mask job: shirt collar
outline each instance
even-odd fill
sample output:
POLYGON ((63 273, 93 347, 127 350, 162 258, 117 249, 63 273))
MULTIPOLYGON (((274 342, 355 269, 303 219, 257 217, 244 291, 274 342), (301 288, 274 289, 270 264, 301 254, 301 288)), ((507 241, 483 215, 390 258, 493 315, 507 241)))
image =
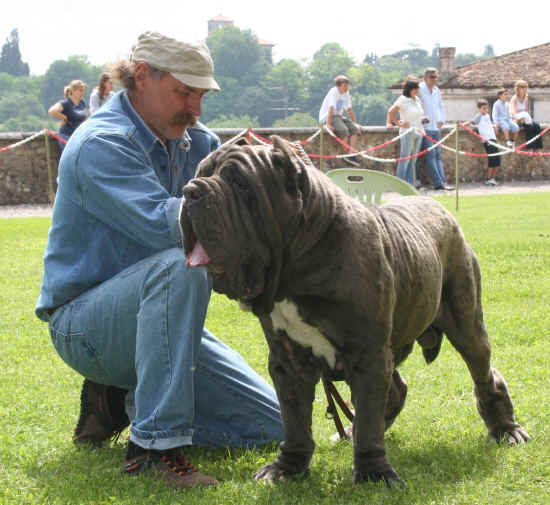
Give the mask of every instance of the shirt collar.
MULTIPOLYGON (((165 145, 148 126, 134 108, 130 100, 126 91, 123 91, 121 98, 123 107, 126 111, 129 117, 136 127, 136 130, 143 146, 148 153, 152 152, 157 145, 165 150, 168 150, 165 145)), ((168 143, 185 150, 189 151, 191 144, 191 137, 185 129, 183 136, 178 139, 169 140, 168 143)))

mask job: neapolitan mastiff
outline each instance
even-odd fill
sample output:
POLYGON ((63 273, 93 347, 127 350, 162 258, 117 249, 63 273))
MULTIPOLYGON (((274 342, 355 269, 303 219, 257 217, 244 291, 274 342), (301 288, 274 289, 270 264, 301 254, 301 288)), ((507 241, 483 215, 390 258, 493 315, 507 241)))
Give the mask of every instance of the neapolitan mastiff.
POLYGON ((402 482, 386 457, 384 433, 403 407, 407 390, 396 369, 411 351, 415 341, 419 341, 428 362, 436 358, 444 333, 466 362, 474 382, 477 408, 493 438, 519 444, 530 438, 514 418, 513 407, 502 375, 490 365, 490 347, 482 315, 480 273, 477 259, 453 216, 432 198, 400 197, 381 207, 367 207, 347 195, 307 161, 289 142, 274 136, 273 147, 232 145, 219 149, 200 164, 197 175, 184 189, 185 200, 180 217, 189 266, 205 265, 212 275, 214 289, 246 305, 259 318, 269 346, 269 368, 280 403, 285 438, 276 461, 260 469, 254 477, 271 481, 298 474, 307 474, 314 447, 311 424, 314 390, 322 371, 331 379, 343 379, 349 384, 356 413, 353 428, 354 460, 353 470, 354 482, 383 480, 390 486, 402 482))

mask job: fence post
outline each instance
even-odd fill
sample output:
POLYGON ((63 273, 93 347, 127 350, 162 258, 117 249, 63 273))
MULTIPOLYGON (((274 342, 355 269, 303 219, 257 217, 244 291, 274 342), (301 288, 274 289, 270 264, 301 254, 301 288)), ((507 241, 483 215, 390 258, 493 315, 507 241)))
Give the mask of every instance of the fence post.
POLYGON ((457 120, 456 124, 455 139, 455 180, 456 202, 456 210, 459 211, 459 152, 459 123, 457 120))
POLYGON ((320 153, 319 164, 319 168, 323 173, 324 171, 324 132, 323 123, 320 123, 320 153))
POLYGON ((53 177, 53 172, 51 158, 49 139, 49 135, 46 129, 44 131, 45 147, 46 154, 46 158, 48 177, 48 185, 49 201, 50 205, 53 205, 55 196, 54 190, 53 177))

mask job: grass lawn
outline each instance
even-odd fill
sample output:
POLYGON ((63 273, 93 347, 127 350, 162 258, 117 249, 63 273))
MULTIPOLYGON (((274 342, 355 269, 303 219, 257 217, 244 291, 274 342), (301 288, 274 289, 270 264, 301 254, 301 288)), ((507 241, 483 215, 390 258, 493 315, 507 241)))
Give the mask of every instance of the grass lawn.
MULTIPOLYGON (((506 377, 518 419, 533 437, 531 443, 517 448, 500 447, 486 441, 486 429, 474 405, 473 387, 464 363, 445 340, 439 359, 429 366, 425 365, 418 346, 400 371, 409 386, 408 404, 386 436, 389 459, 408 484, 407 489, 390 491, 379 485, 352 486, 351 474, 352 450, 349 443, 332 444, 327 440, 335 428, 324 416, 325 402, 321 386, 316 392, 314 432, 318 445, 312 463, 312 476, 303 483, 289 482, 274 486, 259 485, 250 478, 256 468, 276 457, 275 449, 251 451, 191 449, 189 458, 205 472, 223 480, 220 488, 177 493, 148 478, 123 478, 120 473, 125 451, 123 442, 98 452, 75 448, 70 439, 78 415, 81 378, 59 359, 50 342, 46 325, 34 317, 33 310, 39 291, 49 218, 0 219, 0 283, 1 289, 0 320, 0 505, 9 504, 253 504, 325 504, 550 505, 550 193, 464 197, 457 215, 467 237, 479 256, 483 277, 485 320, 492 341, 493 363, 506 377)), ((208 314, 207 327, 239 351, 267 378, 267 350, 259 324, 251 315, 240 312, 236 304, 219 295, 214 295, 208 314)), ((448 196, 440 200, 454 212, 455 200, 448 196)), ((349 397, 344 384, 339 387, 349 397)))

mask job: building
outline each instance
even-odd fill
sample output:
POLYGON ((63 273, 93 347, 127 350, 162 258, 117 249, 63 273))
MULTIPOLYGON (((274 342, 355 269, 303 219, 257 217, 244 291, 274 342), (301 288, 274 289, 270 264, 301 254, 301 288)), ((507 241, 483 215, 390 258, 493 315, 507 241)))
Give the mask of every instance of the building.
POLYGON ((210 35, 213 31, 230 26, 234 26, 234 21, 231 19, 220 15, 215 17, 208 20, 208 35, 210 35))
POLYGON ((520 79, 528 81, 531 113, 538 122, 545 123, 550 122, 550 42, 541 45, 478 61, 459 67, 455 66, 455 48, 440 48, 439 52, 440 60, 440 78, 439 85, 446 109, 448 121, 461 121, 470 119, 477 111, 476 102, 478 98, 485 98, 491 103, 496 100, 496 91, 502 88, 510 89, 510 95, 513 95, 515 82, 520 79))
MULTIPOLYGON (((440 68, 439 86, 445 105, 448 122, 469 120, 477 112, 476 101, 480 98, 486 98, 491 105, 496 99, 496 91, 502 88, 508 88, 511 96, 514 91, 514 85, 517 80, 522 79, 528 81, 531 113, 536 120, 541 123, 550 123, 550 43, 549 43, 478 61, 458 67, 455 62, 455 47, 439 48, 440 68)), ((395 83, 391 88, 394 93, 401 93, 403 82, 395 83)))
MULTIPOLYGON (((208 20, 208 36, 215 30, 227 27, 234 26, 234 21, 220 14, 217 16, 208 20)), ((261 46, 269 60, 272 61, 272 50, 275 44, 271 42, 257 39, 259 46, 261 46)))

